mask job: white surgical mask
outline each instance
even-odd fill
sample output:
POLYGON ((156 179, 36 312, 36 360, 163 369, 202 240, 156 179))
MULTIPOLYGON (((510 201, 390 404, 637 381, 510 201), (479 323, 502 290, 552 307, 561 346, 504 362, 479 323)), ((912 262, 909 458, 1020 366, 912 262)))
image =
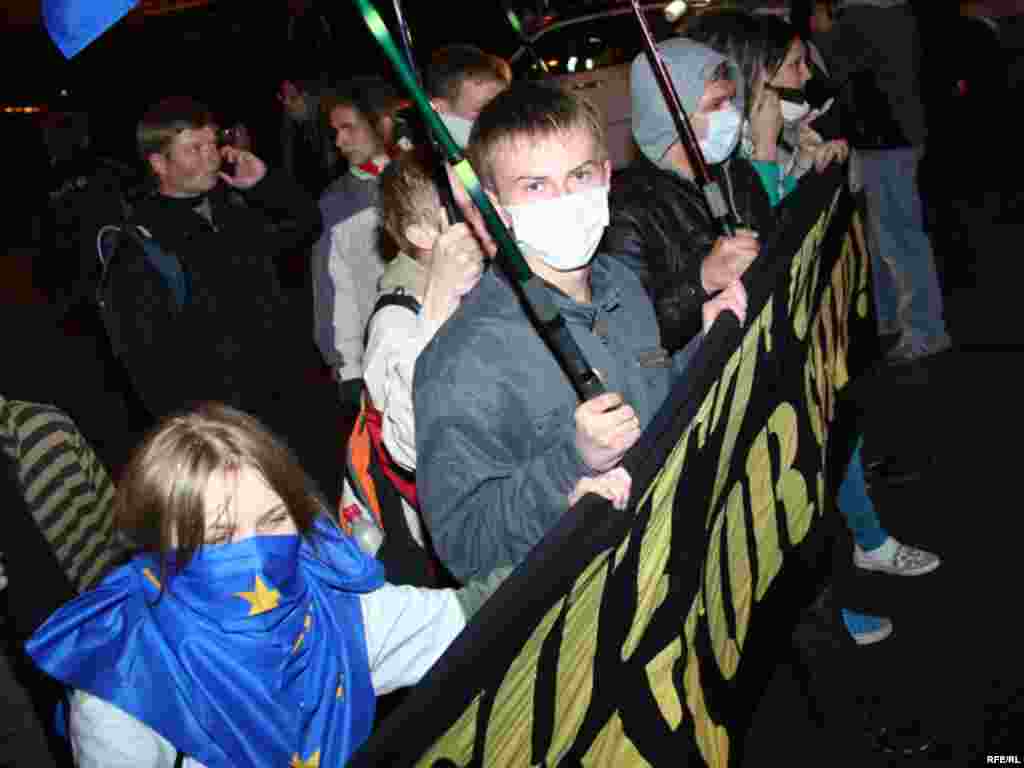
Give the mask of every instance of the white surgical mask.
POLYGON ((441 112, 439 115, 442 122, 445 126, 458 146, 463 149, 468 145, 471 131, 473 126, 473 122, 455 114, 441 112))
POLYGON ((810 110, 810 105, 806 101, 798 103, 786 100, 780 100, 782 119, 787 123, 794 123, 799 121, 805 117, 810 110))
POLYGON ((514 235, 520 246, 556 270, 571 271, 586 266, 591 260, 610 221, 608 197, 610 188, 606 185, 587 189, 559 197, 504 207, 511 219, 514 235))
POLYGON ((739 141, 742 119, 738 110, 730 104, 720 109, 704 115, 708 122, 707 138, 699 140, 699 145, 706 162, 710 164, 719 164, 729 157, 739 141))

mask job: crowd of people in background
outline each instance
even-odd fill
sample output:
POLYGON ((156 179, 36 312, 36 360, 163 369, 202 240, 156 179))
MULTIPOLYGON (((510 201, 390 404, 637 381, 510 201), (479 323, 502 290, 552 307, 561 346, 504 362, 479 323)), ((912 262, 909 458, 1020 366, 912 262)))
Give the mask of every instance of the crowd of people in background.
MULTIPOLYGON (((632 132, 641 155, 630 167, 612 174, 602 114, 579 93, 513 77, 508 61, 471 45, 445 45, 424 62, 426 92, 452 137, 463 147, 519 247, 609 392, 581 403, 502 271, 490 263, 496 247, 454 176, 445 171, 408 102, 389 80, 376 75, 338 79, 316 64, 343 44, 340 32, 311 3, 295 3, 286 29, 302 74, 280 82, 280 168, 257 156, 244 115, 221 116, 190 96, 157 95, 136 126, 135 149, 143 174, 95 149, 85 115, 56 113, 44 127, 52 180, 36 278, 60 316, 91 324, 107 344, 96 366, 0 381, 0 452, 4 498, 23 525, 2 546, 0 581, 9 593, 8 621, 36 668, 73 691, 70 697, 36 679, 31 690, 43 712, 62 699, 73 757, 79 766, 230 766, 343 764, 373 730, 376 697, 418 681, 502 580, 584 494, 593 493, 624 509, 633 484, 621 462, 678 382, 688 376, 704 336, 726 311, 746 320, 745 274, 782 221, 777 212, 805 176, 843 165, 849 186, 865 198, 879 336, 889 363, 910 364, 951 348, 928 213, 918 182, 928 139, 919 82, 920 48, 915 16, 904 2, 793 0, 789 21, 730 10, 698 16, 658 46, 709 166, 741 225, 733 237, 720 235, 649 65, 642 54, 631 65, 632 132), (55 383, 95 374, 107 399, 84 403, 55 383)), ((866 464, 860 442, 834 493, 853 538, 852 566, 899 576, 923 576, 941 566, 939 555, 900 542, 886 531, 869 486, 887 475, 885 462, 866 464)), ((46 718, 13 719, 7 750, 53 766, 46 718)), ((842 610, 842 630, 859 646, 880 642, 894 630, 889 619, 842 610)), ((18 653, 4 656, 0 679, 8 710, 29 713, 18 653)), ((957 81, 958 97, 976 99, 986 79, 957 81)), ((71 362, 91 356, 54 337, 71 362)))

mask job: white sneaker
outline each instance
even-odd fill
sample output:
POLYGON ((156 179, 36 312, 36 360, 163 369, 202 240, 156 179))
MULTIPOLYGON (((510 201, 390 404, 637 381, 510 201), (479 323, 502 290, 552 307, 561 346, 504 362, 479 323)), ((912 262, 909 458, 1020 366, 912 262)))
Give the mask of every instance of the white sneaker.
POLYGON ((941 559, 933 553, 914 547, 902 544, 890 536, 883 545, 875 550, 867 551, 855 544, 854 555, 854 564, 861 569, 881 572, 892 575, 909 576, 924 575, 937 569, 941 563, 941 559))

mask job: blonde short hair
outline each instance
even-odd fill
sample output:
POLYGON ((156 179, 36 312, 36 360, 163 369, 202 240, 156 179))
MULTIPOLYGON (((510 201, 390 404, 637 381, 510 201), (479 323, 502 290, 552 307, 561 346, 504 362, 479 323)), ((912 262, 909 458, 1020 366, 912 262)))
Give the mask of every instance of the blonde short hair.
POLYGON ((496 184, 494 169, 495 153, 502 144, 522 138, 536 140, 581 129, 591 135, 598 153, 597 161, 604 162, 608 157, 604 116, 594 104, 581 95, 552 86, 528 81, 519 81, 493 99, 481 112, 474 124, 467 152, 471 162, 486 187, 493 190, 496 184))

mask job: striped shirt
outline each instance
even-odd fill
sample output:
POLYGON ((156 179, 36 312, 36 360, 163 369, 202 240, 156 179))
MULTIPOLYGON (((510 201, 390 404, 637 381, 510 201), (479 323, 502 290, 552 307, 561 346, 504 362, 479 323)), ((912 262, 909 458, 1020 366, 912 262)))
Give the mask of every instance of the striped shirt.
POLYGON ((113 527, 112 503, 114 486, 107 472, 71 419, 54 406, 5 399, 0 395, 0 449, 16 463, 22 491, 32 515, 73 586, 80 592, 93 587, 125 550, 117 541, 113 527))

